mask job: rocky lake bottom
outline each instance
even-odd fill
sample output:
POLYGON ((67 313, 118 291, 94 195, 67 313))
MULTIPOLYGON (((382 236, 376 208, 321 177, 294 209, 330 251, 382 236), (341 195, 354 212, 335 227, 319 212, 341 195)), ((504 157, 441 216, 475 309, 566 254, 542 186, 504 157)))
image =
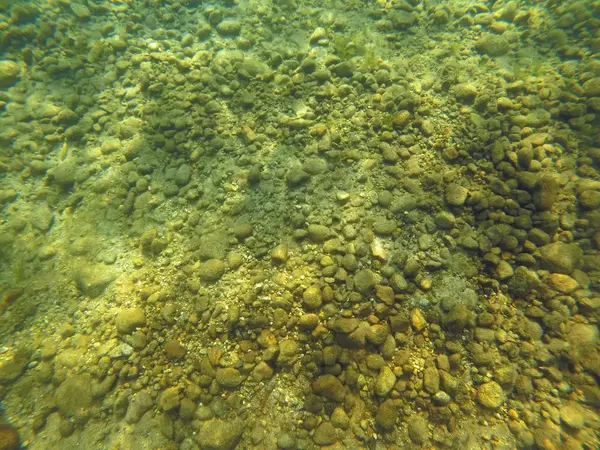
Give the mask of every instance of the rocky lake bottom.
POLYGON ((600 1, 243 0, 51 0, 0 2, 0 450, 83 449, 231 450, 236 449, 595 449, 600 447, 600 1))

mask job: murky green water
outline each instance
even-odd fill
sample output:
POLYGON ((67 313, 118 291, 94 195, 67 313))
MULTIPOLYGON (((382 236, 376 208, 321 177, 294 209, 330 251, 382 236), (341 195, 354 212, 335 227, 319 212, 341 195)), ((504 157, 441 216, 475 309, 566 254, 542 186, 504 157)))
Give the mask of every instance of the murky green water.
POLYGON ((456 449, 594 449, 598 447, 600 266, 600 3, 589 1, 252 1, 0 0, 0 449, 64 449, 456 449))

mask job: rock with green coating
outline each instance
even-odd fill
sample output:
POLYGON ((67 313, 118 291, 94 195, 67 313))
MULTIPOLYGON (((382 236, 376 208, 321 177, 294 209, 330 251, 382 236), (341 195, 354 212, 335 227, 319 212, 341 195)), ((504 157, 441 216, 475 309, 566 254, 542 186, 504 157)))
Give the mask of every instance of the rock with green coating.
POLYGON ((100 296, 113 281, 116 276, 112 269, 105 265, 101 264, 85 265, 74 274, 74 279, 79 290, 84 294, 92 298, 100 296))
POLYGON ((467 199, 468 194, 468 190, 466 188, 455 183, 451 183, 446 187, 445 194, 445 199, 448 204, 454 206, 460 206, 464 205, 467 199))
POLYGON ((289 187, 294 187, 298 186, 302 184, 310 178, 309 174, 303 170, 298 168, 291 168, 286 175, 286 182, 289 187))
POLYGON ((538 211, 547 211, 551 210, 558 197, 560 191, 560 187, 556 178, 550 175, 546 175, 537 180, 533 196, 533 203, 538 211))
POLYGON ((220 260, 216 259, 210 259, 200 264, 198 274, 200 279, 204 281, 211 282, 216 282, 222 277, 226 270, 226 266, 224 262, 220 260))
POLYGON ((356 318, 339 318, 332 321, 329 326, 332 330, 338 333, 346 334, 350 334, 358 328, 360 321, 356 318))
POLYGON ((288 254, 289 252, 287 244, 278 244, 271 252, 271 259, 273 263, 278 264, 282 264, 286 262, 288 258, 288 254))
POLYGON ((455 215, 448 211, 439 211, 434 218, 435 223, 439 228, 446 229, 451 229, 455 226, 456 222, 455 215))
POLYGON ((538 128, 547 125, 550 121, 551 117, 550 113, 543 109, 536 109, 525 116, 524 125, 528 127, 534 128, 538 128))
POLYGON ((188 184, 191 178, 192 172, 191 167, 187 164, 183 164, 179 166, 175 174, 175 180, 174 178, 175 183, 179 186, 184 186, 188 184))
POLYGON ((299 345, 297 341, 293 339, 283 339, 279 344, 279 355, 277 358, 277 365, 280 367, 291 367, 297 360, 300 353, 300 349, 299 345))
POLYGON ((166 389, 161 392, 158 399, 158 405, 161 410, 166 412, 174 410, 178 408, 180 404, 179 393, 179 388, 175 386, 166 389))

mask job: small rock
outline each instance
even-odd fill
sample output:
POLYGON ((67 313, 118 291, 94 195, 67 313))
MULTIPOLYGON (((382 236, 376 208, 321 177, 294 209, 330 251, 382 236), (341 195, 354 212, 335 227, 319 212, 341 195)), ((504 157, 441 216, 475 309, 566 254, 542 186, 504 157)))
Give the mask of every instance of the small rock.
POLYGON ((89 8, 85 5, 81 3, 72 2, 68 5, 70 5, 71 9, 76 16, 80 19, 83 20, 89 18, 91 15, 89 8))
POLYGON ((229 37, 233 37, 239 35, 241 31, 242 25, 241 21, 233 20, 225 20, 218 24, 216 28, 218 33, 223 36, 229 37))
POLYGON ((439 391, 440 387, 440 378, 438 370, 435 366, 430 366, 425 368, 423 378, 423 386, 427 392, 433 395, 439 391))
POLYGON ((322 225, 314 224, 310 224, 308 227, 308 235, 311 240, 316 243, 321 243, 325 241, 330 235, 330 231, 328 227, 322 225))
POLYGON ((393 399, 387 399, 379 405, 376 415, 375 422, 377 426, 385 431, 390 431, 394 429, 398 415, 397 408, 394 403, 393 399))
POLYGON ((472 103, 475 99, 478 93, 477 88, 473 84, 469 83, 460 83, 455 85, 453 89, 454 96, 460 101, 464 103, 472 103))
POLYGON ((72 417, 92 406, 93 400, 91 387, 93 381, 91 376, 87 374, 72 375, 65 380, 56 390, 55 399, 56 405, 62 414, 68 417, 72 417))
POLYGON ((427 323, 425 318, 422 312, 419 308, 413 308, 411 311, 410 318, 412 327, 417 331, 420 331, 426 327, 427 323))
POLYGON ((125 415, 125 423, 132 424, 137 423, 146 412, 151 409, 154 404, 153 400, 149 393, 145 391, 139 391, 135 396, 128 406, 127 411, 125 415))
POLYGON ((580 405, 571 403, 564 406, 560 408, 560 414, 561 422, 568 426, 569 428, 578 430, 583 428, 585 425, 585 411, 580 405))
POLYGON ((437 391, 432 397, 432 401, 437 405, 444 406, 442 405, 447 405, 451 400, 451 398, 449 394, 443 391, 437 391))

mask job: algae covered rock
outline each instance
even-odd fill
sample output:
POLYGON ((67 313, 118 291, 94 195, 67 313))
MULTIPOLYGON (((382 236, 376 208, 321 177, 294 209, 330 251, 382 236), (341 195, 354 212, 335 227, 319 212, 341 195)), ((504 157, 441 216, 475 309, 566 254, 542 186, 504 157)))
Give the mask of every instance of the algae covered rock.
POLYGON ((541 261, 542 267, 553 272, 569 274, 577 267, 583 256, 583 251, 575 244, 568 244, 558 241, 541 247, 540 250, 541 261))
POLYGON ((0 88, 4 88, 9 87, 16 83, 19 79, 20 74, 21 70, 19 65, 13 61, 7 60, 0 60, 0 88))
POLYGON ((486 55, 495 57, 505 55, 509 50, 509 44, 507 40, 502 36, 495 35, 491 34, 486 34, 478 41, 476 45, 476 49, 481 53, 486 55))
POLYGON ((93 400, 91 387, 93 379, 89 374, 73 375, 66 379, 57 389, 55 397, 56 405, 62 414, 68 417, 72 417, 89 408, 92 404, 93 400))
POLYGON ((586 81, 582 86, 584 93, 587 97, 596 97, 600 96, 600 77, 596 77, 586 81))

